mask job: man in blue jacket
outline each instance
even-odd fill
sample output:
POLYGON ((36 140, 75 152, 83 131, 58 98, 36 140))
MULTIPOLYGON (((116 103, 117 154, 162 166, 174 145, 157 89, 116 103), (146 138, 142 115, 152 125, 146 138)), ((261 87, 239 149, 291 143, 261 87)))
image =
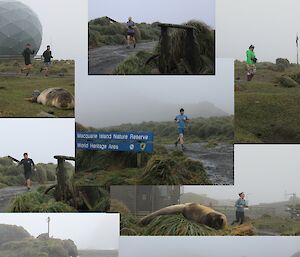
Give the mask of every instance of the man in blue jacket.
POLYGON ((183 150, 185 150, 184 143, 184 136, 185 132, 186 124, 190 119, 184 114, 184 110, 182 107, 180 110, 180 114, 175 117, 175 122, 177 122, 177 127, 179 136, 178 137, 176 143, 175 141, 175 146, 176 148, 179 142, 183 150))

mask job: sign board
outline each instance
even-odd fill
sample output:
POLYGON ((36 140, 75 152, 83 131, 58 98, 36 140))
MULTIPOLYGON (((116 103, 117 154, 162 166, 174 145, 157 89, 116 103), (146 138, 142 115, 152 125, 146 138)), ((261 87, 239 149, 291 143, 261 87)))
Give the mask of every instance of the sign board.
POLYGON ((152 153, 153 151, 153 144, 152 142, 148 143, 148 142, 143 143, 133 142, 78 142, 76 143, 76 147, 77 149, 86 150, 91 150, 112 151, 120 151, 143 152, 152 153))
POLYGON ((82 140, 87 141, 137 141, 152 141, 154 140, 154 136, 152 132, 77 132, 76 135, 76 141, 82 140))
POLYGON ((154 134, 151 132, 76 132, 76 148, 81 150, 116 151, 121 151, 141 153, 141 152, 152 153, 154 148, 153 146, 154 134))

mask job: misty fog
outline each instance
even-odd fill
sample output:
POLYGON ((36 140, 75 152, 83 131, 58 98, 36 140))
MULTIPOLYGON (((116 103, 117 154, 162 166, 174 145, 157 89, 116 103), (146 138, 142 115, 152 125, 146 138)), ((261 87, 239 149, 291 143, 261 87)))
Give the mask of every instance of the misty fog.
POLYGON ((276 257, 290 257, 296 252, 300 251, 300 237, 120 237, 120 257, 141 257, 181 257, 185 256, 190 257, 265 257, 269 256, 276 257))
POLYGON ((190 0, 183 1, 177 0, 170 0, 158 1, 160 0, 144 1, 142 5, 139 0, 131 0, 130 4, 125 1, 119 0, 108 2, 104 5, 101 1, 95 0, 89 0, 89 20, 104 16, 108 16, 120 22, 126 22, 129 16, 132 16, 134 21, 139 23, 144 22, 151 23, 156 21, 170 23, 178 23, 180 24, 188 21, 194 19, 200 20, 205 22, 214 28, 215 22, 215 0, 196 0, 198 1, 190 0))
POLYGON ((88 249, 103 250, 118 249, 119 227, 119 214, 108 214, 80 213, 82 214, 74 213, 26 213, 14 213, 6 214, 2 213, 0 216, 0 224, 4 224, 21 226, 35 237, 43 233, 47 233, 47 218, 50 217, 50 237, 62 239, 69 239, 73 240, 79 249, 88 249))
POLYGON ((249 1, 227 0, 218 0, 216 6, 216 14, 217 20, 216 24, 217 36, 217 58, 234 58, 240 60, 245 60, 245 52, 251 44, 255 45, 255 50, 258 61, 270 61, 274 62, 277 57, 287 58, 292 62, 296 63, 296 33, 300 31, 300 17, 299 13, 300 7, 300 1, 296 0, 275 1, 271 0, 255 0, 249 1))
POLYGON ((55 155, 62 155, 73 156, 75 155, 74 136, 74 131, 75 127, 74 123, 74 119, 41 119, 31 118, 25 119, 12 118, 8 119, 0 119, 0 126, 1 130, 0 139, 1 144, 0 151, 0 157, 4 157, 9 155, 19 160, 23 158, 23 153, 28 152, 29 157, 33 159, 35 163, 47 163, 49 162, 56 163, 56 160, 52 157, 55 155))
POLYGON ((238 193, 245 192, 250 205, 262 203, 267 203, 285 201, 290 197, 289 194, 296 193, 299 198, 300 196, 299 177, 300 161, 299 157, 300 151, 300 145, 261 145, 258 144, 254 145, 235 145, 235 155, 234 159, 235 165, 234 172, 235 174, 234 187, 228 186, 204 186, 200 187, 196 186, 184 186, 184 193, 191 192, 201 194, 206 194, 210 197, 221 200, 234 200, 238 199, 238 193))
POLYGON ((129 76, 125 77, 105 76, 93 76, 87 77, 80 73, 77 78, 76 100, 77 102, 76 117, 76 121, 86 126, 92 126, 98 128, 127 123, 139 123, 145 121, 172 121, 181 107, 185 108, 186 114, 191 116, 191 118, 213 116, 232 115, 234 111, 233 78, 233 60, 229 59, 217 59, 217 76, 129 76))

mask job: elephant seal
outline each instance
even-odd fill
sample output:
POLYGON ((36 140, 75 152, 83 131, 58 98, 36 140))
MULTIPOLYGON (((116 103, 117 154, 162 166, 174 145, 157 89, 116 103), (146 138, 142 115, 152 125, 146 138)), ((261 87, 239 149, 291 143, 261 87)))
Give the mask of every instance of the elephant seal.
POLYGON ((141 225, 147 225, 155 218, 159 216, 164 215, 181 214, 187 219, 194 222, 208 226, 215 229, 224 229, 227 225, 227 219, 225 215, 210 208, 203 205, 198 204, 194 203, 189 203, 185 204, 180 204, 166 207, 152 213, 141 219, 141 225))
POLYGON ((26 100, 28 100, 45 105, 46 106, 55 107, 59 109, 74 109, 74 96, 66 90, 62 88, 48 88, 41 92, 37 90, 33 90, 32 97, 26 100))

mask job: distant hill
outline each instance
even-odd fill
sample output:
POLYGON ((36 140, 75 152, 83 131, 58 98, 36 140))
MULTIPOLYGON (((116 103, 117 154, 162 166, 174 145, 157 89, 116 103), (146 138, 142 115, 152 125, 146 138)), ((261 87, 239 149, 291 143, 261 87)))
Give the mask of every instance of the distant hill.
POLYGON ((28 233, 24 228, 12 225, 8 225, 0 224, 0 257, 19 257, 23 256, 38 257, 45 257, 49 256, 54 257, 77 257, 78 255, 77 247, 72 240, 62 240, 53 238, 41 237, 35 238, 28 233))
POLYGON ((32 236, 22 227, 21 227, 13 225, 0 224, 0 248, 1 246, 1 245, 8 242, 21 240, 26 238, 30 238, 32 236))
MULTIPOLYGON (((104 106, 101 109, 102 113, 108 113, 111 115, 106 115, 105 119, 101 118, 91 120, 90 117, 99 117, 99 110, 90 110, 80 113, 79 117, 77 121, 83 124, 88 124, 100 128, 113 126, 117 126, 122 124, 129 123, 155 122, 173 121, 175 117, 179 112, 180 108, 184 108, 187 116, 193 119, 198 118, 221 117, 231 115, 209 102, 201 102, 194 104, 176 104, 164 103, 160 101, 156 101, 150 98, 143 97, 142 95, 136 95, 134 101, 129 103, 125 98, 121 108, 120 104, 114 105, 104 106)), ((118 98, 114 100, 118 102, 118 98)))
MULTIPOLYGON (((233 140, 234 135, 233 120, 233 116, 227 116, 223 117, 197 118, 191 120, 188 124, 186 130, 187 139, 186 143, 214 140, 222 142, 227 142, 233 140)), ((130 123, 117 126, 108 127, 104 128, 98 128, 86 127, 80 123, 76 123, 76 131, 112 131, 116 132, 135 131, 149 131, 155 133, 155 142, 165 143, 169 141, 173 142, 177 135, 177 130, 176 123, 172 120, 173 121, 161 122, 146 122, 135 124, 130 123)))
POLYGON ((291 257, 300 257, 300 252, 296 252, 298 253, 293 254, 291 257))
POLYGON ((186 193, 182 195, 180 201, 182 203, 197 203, 202 204, 208 206, 212 205, 216 205, 218 204, 218 200, 213 199, 209 197, 204 194, 203 195, 192 193, 186 193))

